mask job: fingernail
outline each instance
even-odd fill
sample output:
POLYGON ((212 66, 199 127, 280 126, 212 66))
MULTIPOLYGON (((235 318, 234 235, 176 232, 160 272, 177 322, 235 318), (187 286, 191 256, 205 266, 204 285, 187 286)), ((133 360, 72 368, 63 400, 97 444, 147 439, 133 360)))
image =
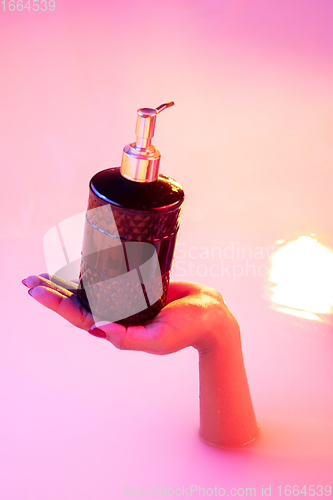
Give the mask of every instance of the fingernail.
POLYGON ((23 281, 22 279, 22 284, 25 286, 27 286, 26 281, 26 279, 24 279, 23 281))
POLYGON ((33 297, 35 296, 33 294, 34 288, 32 288, 28 290, 28 294, 33 297))
POLYGON ((88 329, 88 334, 89 333, 94 336, 99 338, 103 338, 106 339, 106 333, 98 328, 93 328, 89 330, 88 329))

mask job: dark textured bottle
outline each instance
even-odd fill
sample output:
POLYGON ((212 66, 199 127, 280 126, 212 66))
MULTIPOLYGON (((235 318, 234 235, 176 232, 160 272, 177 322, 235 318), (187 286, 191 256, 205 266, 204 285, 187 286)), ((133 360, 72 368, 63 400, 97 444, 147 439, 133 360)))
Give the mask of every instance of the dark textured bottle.
POLYGON ((157 114, 175 103, 169 102, 155 109, 143 108, 138 110, 136 130, 137 141, 124 147, 121 167, 112 168, 99 172, 91 179, 80 269, 80 282, 78 296, 83 305, 92 312, 95 321, 104 320, 130 325, 142 324, 151 319, 165 306, 170 275, 179 227, 180 214, 185 195, 179 183, 163 174, 159 175, 160 152, 150 143, 154 133, 157 114))

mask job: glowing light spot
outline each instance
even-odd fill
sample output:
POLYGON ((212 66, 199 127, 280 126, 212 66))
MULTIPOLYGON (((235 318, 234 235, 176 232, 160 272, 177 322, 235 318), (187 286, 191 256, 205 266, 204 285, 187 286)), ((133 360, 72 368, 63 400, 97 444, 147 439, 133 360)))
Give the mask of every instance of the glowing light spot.
POLYGON ((281 307, 277 307, 276 309, 282 312, 296 316, 311 320, 322 321, 317 315, 310 312, 303 311, 292 309, 281 307))
POLYGON ((283 239, 279 239, 281 240, 277 240, 276 243, 277 244, 281 244, 285 242, 285 240, 283 239))
POLYGON ((277 284, 272 289, 273 293, 271 300, 276 303, 296 309, 277 308, 283 312, 315 320, 321 320, 314 314, 304 314, 304 310, 307 313, 317 313, 328 314, 333 312, 333 251, 319 243, 316 239, 306 236, 302 236, 280 248, 274 253, 271 259, 271 268, 269 276, 269 280, 277 284))

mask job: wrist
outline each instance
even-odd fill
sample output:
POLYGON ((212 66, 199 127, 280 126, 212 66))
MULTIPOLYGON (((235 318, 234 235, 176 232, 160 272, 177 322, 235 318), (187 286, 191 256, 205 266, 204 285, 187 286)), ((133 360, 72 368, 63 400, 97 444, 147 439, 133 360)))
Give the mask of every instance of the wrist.
POLYGON ((201 341, 197 347, 199 355, 200 391, 200 435, 203 440, 211 444, 224 447, 232 447, 244 445, 254 440, 259 432, 253 407, 244 364, 241 343, 240 331, 237 321, 227 308, 222 306, 218 314, 215 314, 213 327, 201 341))
POLYGON ((193 346, 198 350, 199 356, 210 357, 214 356, 214 354, 224 352, 231 350, 235 353, 238 350, 242 356, 241 347, 241 342, 240 329, 236 319, 224 303, 218 302, 211 307, 208 316, 202 321, 202 334, 193 346))

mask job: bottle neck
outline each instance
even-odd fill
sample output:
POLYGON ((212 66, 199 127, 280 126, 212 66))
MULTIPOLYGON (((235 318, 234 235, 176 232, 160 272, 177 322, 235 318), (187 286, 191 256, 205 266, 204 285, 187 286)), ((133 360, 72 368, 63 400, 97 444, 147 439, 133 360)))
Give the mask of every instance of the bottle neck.
POLYGON ((141 183, 147 183, 154 182, 157 180, 159 173, 159 165, 161 156, 159 151, 154 148, 154 146, 150 145, 151 139, 141 139, 139 145, 138 142, 127 145, 124 149, 120 171, 120 174, 127 179, 133 181, 141 183))

